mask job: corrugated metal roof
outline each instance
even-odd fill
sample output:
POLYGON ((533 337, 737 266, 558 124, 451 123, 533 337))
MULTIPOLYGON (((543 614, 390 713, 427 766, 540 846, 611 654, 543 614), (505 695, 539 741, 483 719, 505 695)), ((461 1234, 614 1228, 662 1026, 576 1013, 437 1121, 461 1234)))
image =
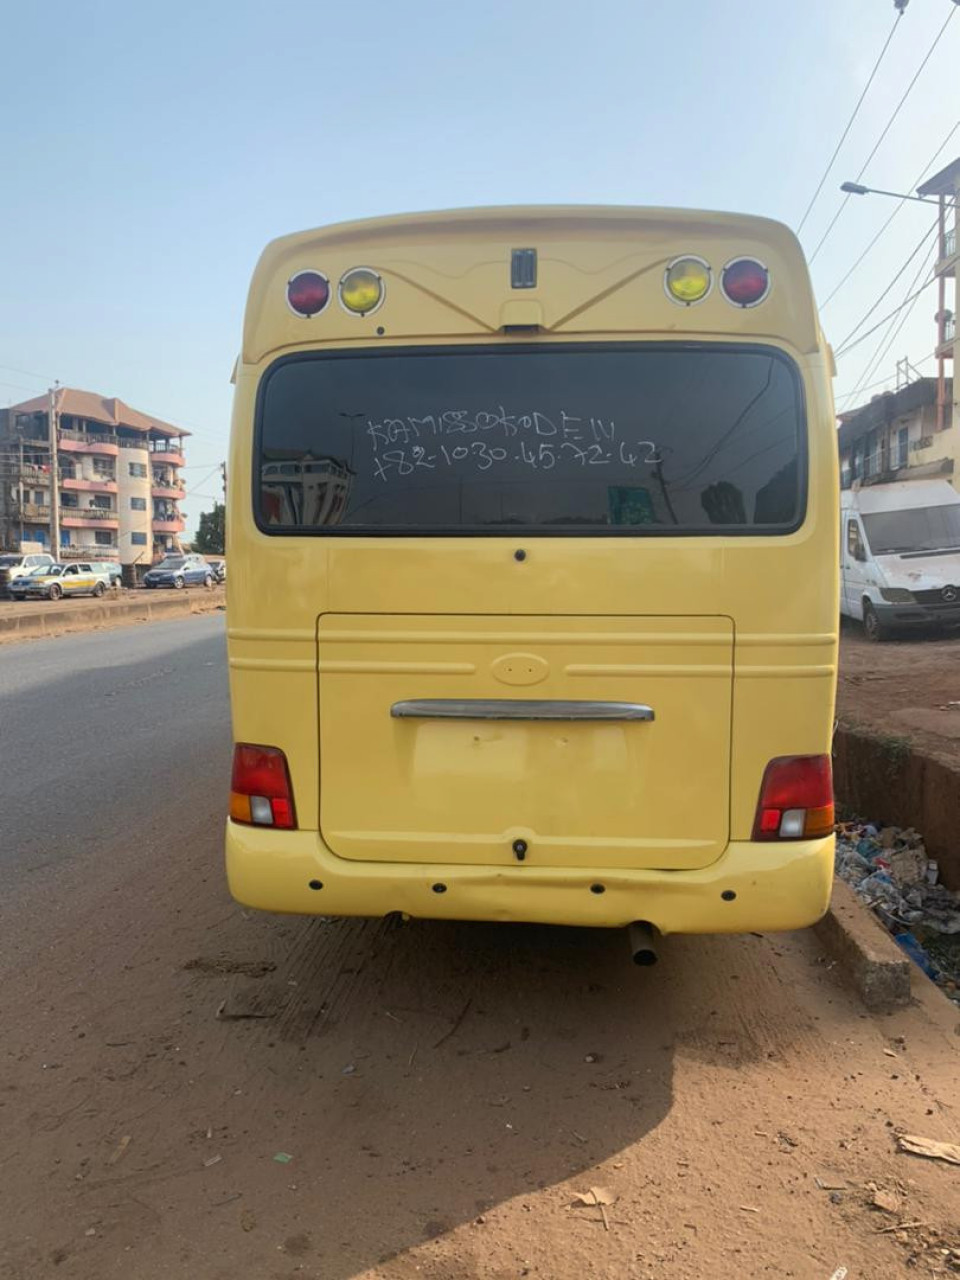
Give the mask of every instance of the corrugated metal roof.
MULTIPOLYGON (((116 427, 121 426, 144 432, 152 431, 169 436, 188 436, 190 432, 134 409, 116 397, 107 398, 97 393, 66 387, 58 389, 59 412, 116 427)), ((49 409, 49 396, 45 394, 10 407, 11 414, 45 412, 49 409)))
MULTIPOLYGON (((935 403, 937 395, 937 378, 921 378, 898 391, 881 394, 858 410, 845 416, 838 433, 838 445, 841 452, 872 430, 880 426, 885 425, 926 405, 935 403)), ((947 379, 947 401, 952 399, 952 379, 947 379)))

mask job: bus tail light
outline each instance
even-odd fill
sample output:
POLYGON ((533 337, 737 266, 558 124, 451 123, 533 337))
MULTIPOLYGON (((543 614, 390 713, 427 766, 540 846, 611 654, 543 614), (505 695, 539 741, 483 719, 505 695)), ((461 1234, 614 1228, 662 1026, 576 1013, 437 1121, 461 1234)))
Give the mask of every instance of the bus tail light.
POLYGON ((287 285, 287 301, 290 308, 296 315, 306 318, 310 318, 320 313, 327 305, 330 295, 329 281, 322 273, 314 270, 304 270, 292 276, 287 285))
POLYGON ((295 829, 297 824, 287 761, 283 751, 275 747, 238 743, 234 749, 230 799, 230 817, 235 822, 284 829, 295 829))
POLYGON ((760 262, 751 258, 740 258, 728 262, 724 267, 721 274, 721 289, 728 301, 740 307, 750 307, 762 302, 769 292, 770 280, 768 269, 760 262))
POLYGON ((666 269, 664 277, 664 286, 669 298, 683 305, 691 305, 705 298, 711 289, 712 276, 709 264, 701 258, 693 256, 686 256, 674 260, 666 269))
POLYGON ((382 304, 384 297, 384 285, 381 276, 371 268, 357 267, 345 273, 339 282, 338 293, 341 304, 349 313, 359 316, 365 316, 377 310, 382 304))
POLYGON ((831 762, 828 755, 780 757, 771 761, 765 769, 752 837, 758 841, 820 838, 831 834, 834 828, 834 811, 831 762))

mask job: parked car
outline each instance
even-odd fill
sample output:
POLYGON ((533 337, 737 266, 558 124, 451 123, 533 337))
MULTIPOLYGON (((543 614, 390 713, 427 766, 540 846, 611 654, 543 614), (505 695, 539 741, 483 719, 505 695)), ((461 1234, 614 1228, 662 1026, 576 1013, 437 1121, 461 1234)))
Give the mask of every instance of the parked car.
POLYGON ((0 597, 11 594, 10 587, 16 578, 24 576, 34 569, 53 565, 55 561, 49 553, 8 553, 0 555, 0 597))
POLYGON ((119 588, 122 584, 122 570, 120 564, 114 561, 105 562, 91 562, 91 567, 94 572, 102 576, 106 586, 110 588, 119 588))
POLYGON ((899 630, 919 625, 960 626, 960 496, 948 481, 918 479, 867 486, 844 491, 841 496, 842 539, 841 544, 841 613, 862 622, 868 639, 881 640, 899 630))
POLYGON ((44 567, 37 567, 36 571, 16 579, 11 586, 11 594, 18 599, 43 598, 56 600, 62 597, 87 594, 97 597, 104 595, 108 587, 103 574, 95 572, 91 563, 72 563, 67 565, 55 564, 44 567))
POLYGON ((192 554, 188 555, 168 557, 145 573, 143 583, 148 588, 168 587, 178 589, 193 585, 212 586, 214 581, 213 569, 202 556, 192 554))
POLYGON ((226 581, 226 564, 225 560, 217 558, 212 559, 208 557, 207 562, 213 571, 215 582, 220 583, 226 581))

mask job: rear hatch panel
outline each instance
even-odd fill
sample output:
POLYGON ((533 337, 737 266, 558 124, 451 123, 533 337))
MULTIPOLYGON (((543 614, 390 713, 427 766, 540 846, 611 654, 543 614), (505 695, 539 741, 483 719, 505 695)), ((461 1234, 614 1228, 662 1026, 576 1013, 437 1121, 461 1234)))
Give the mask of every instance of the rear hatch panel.
POLYGON ((529 864, 558 867, 689 869, 708 865, 721 855, 729 839, 730 745, 734 632, 731 618, 328 614, 318 619, 321 833, 335 855, 356 860, 515 866, 519 850, 529 864), (460 706, 450 714, 420 713, 428 703, 537 703, 554 711, 517 719, 460 706), (608 710, 580 719, 584 703, 650 707, 653 718, 608 710))

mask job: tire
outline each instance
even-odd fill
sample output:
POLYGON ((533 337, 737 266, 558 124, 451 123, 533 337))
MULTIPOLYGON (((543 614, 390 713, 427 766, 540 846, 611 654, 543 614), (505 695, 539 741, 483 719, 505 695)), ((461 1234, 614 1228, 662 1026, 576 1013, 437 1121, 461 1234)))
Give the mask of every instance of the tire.
POLYGON ((863 625, 866 638, 873 643, 879 643, 888 638, 889 632, 880 619, 875 609, 871 603, 865 601, 863 608, 863 625))
POLYGON ((175 589, 179 590, 184 588, 185 584, 184 578, 178 575, 174 580, 173 584, 175 589))
POLYGON ((103 582, 98 582, 93 589, 92 593, 94 597, 99 598, 103 596, 105 592, 105 588, 103 582))
POLYGON ((48 589, 48 598, 51 600, 57 600, 61 598, 63 593, 61 587, 56 583, 52 583, 48 589))

